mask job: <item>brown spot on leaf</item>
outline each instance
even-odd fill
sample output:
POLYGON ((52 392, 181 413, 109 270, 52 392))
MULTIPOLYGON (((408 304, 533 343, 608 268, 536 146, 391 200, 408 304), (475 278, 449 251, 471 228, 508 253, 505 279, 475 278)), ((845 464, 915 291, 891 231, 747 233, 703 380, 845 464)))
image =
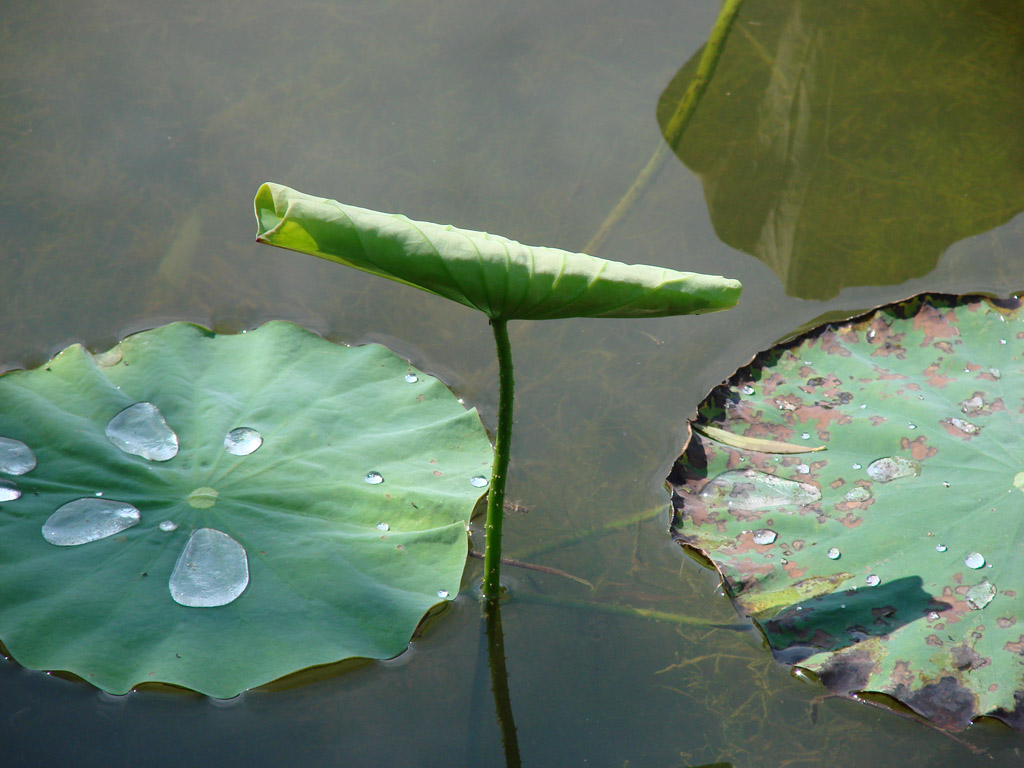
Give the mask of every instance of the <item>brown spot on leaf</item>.
POLYGON ((964 688, 954 676, 945 676, 937 683, 930 683, 917 690, 912 691, 903 686, 897 686, 893 692, 896 697, 920 714, 943 728, 958 730, 965 728, 977 712, 977 700, 975 695, 964 688))
POLYGON ((865 689, 871 674, 875 671, 877 665, 875 660, 866 648, 859 647, 832 656, 822 667, 818 674, 820 680, 831 692, 842 695, 848 695, 865 689))
POLYGON ((877 426, 887 421, 886 417, 878 415, 874 415, 869 418, 869 420, 872 426, 877 426))
POLYGON ((836 489, 840 488, 844 485, 846 481, 842 478, 838 478, 829 484, 831 488, 836 489))
POLYGON ((951 649, 952 658, 954 666, 960 670, 975 670, 987 666, 991 663, 991 659, 986 659, 982 657, 971 647, 964 643, 951 649))
POLYGON ((910 669, 910 661, 896 661, 892 675, 892 679, 896 684, 910 687, 913 683, 915 678, 910 669))
POLYGON ((931 386, 939 389, 944 388, 949 383, 956 380, 953 378, 944 376, 938 373, 941 366, 939 362, 934 362, 926 368, 923 373, 927 378, 927 383, 931 386))
POLYGON ((1024 635, 1021 635, 1017 642, 1006 642, 1003 647, 1004 650, 1024 656, 1024 635))
POLYGON ((1001 617, 997 618, 997 625, 1001 628, 1008 628, 1014 625, 1017 620, 1015 616, 1011 616, 1009 617, 1001 617))
POLYGON ((863 518, 855 515, 851 512, 839 519, 839 522, 847 528, 855 528, 862 524, 863 518))
POLYGON ((910 451, 911 455, 915 460, 922 461, 935 455, 939 450, 933 446, 927 446, 927 438, 922 436, 912 440, 905 437, 901 439, 900 444, 903 451, 910 451))
POLYGON ((925 643, 931 646, 940 647, 944 645, 943 641, 935 634, 933 634, 926 636, 925 643))
POLYGON ((923 332, 925 337, 919 346, 924 347, 939 339, 947 339, 959 336, 959 332, 954 326, 958 321, 955 311, 951 309, 944 312, 928 305, 922 305, 914 317, 914 330, 923 332))

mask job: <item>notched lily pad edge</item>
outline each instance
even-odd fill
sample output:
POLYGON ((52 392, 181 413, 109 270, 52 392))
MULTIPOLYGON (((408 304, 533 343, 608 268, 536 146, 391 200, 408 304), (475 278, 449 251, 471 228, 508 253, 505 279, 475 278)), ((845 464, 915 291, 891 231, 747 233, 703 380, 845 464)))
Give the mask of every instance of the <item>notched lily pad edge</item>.
MULTIPOLYGON (((758 618, 749 614, 739 605, 726 577, 706 552, 694 546, 674 530, 678 521, 675 486, 683 483, 678 474, 682 466, 678 460, 673 465, 664 485, 671 495, 671 510, 669 534, 688 556, 703 566, 718 573, 722 591, 729 599, 740 617, 750 621, 761 635, 764 648, 769 649, 778 663, 788 666, 795 675, 821 685, 833 695, 884 708, 937 730, 975 751, 975 747, 951 734, 979 722, 998 722, 1009 729, 1024 730, 1024 696, 1020 696, 1014 711, 999 709, 961 721, 930 721, 924 712, 890 694, 862 689, 854 680, 845 690, 836 690, 826 679, 827 667, 820 675, 794 661, 785 661, 772 649, 766 632, 758 618)), ((781 338, 771 346, 758 352, 701 400, 701 404, 715 399, 721 403, 728 396, 730 386, 749 377, 753 368, 767 366, 772 358, 777 358, 826 330, 845 324, 862 322, 886 307, 906 309, 930 302, 967 303, 973 301, 985 301, 996 309, 1015 311, 1024 307, 1024 290, 1012 292, 1005 296, 983 292, 956 294, 941 292, 921 292, 848 315, 832 312, 821 315, 781 338)), ((683 442, 678 455, 681 459, 690 448, 695 432, 703 434, 707 431, 701 424, 695 407, 694 417, 686 421, 683 442)), ((914 314, 909 310, 903 318, 908 318, 914 314)), ((715 441, 714 433, 705 437, 715 441)))

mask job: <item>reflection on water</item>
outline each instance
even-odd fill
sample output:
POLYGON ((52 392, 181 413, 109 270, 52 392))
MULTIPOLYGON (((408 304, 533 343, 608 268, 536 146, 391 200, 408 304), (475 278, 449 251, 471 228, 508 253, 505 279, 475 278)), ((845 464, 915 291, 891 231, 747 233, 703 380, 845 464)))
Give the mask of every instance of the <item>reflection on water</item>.
MULTIPOLYGON (((945 4, 847 0, 829 3, 746 0, 738 35, 733 35, 695 120, 674 151, 701 178, 716 231, 725 242, 766 262, 793 296, 825 300, 846 286, 894 284, 929 273, 950 244, 1002 224, 1024 209, 1024 97, 1019 78, 1024 68, 1024 7, 1012 0, 982 3, 966 0, 945 4)), ((695 55, 666 88, 657 107, 662 129, 695 69, 695 55)))
MULTIPOLYGON (((344 342, 385 341, 423 370, 440 373, 493 427, 497 386, 492 335, 477 313, 403 286, 256 244, 251 196, 267 179, 368 207, 574 250, 582 248, 661 141, 653 109, 669 75, 698 53, 720 9, 719 0, 596 3, 592 0, 181 0, 36 0, 3 3, 0 25, 0 368, 43 359, 73 339, 106 350, 126 331, 181 318, 239 330, 272 318, 291 319, 344 342)), ((517 420, 509 491, 530 513, 507 516, 505 554, 572 573, 595 588, 548 574, 505 568, 514 598, 501 606, 511 697, 524 765, 683 766, 728 761, 737 766, 981 766, 930 734, 856 705, 825 701, 813 728, 808 713, 821 689, 800 684, 745 634, 515 601, 516 590, 694 616, 723 626, 736 623, 732 606, 714 592, 717 577, 683 556, 669 539, 664 476, 679 451, 683 421, 709 390, 764 347, 825 311, 844 312, 899 298, 906 288, 861 289, 820 306, 786 296, 769 269, 717 239, 695 175, 673 159, 601 253, 604 257, 742 278, 746 289, 739 308, 713 315, 644 321, 556 321, 510 325, 516 359, 517 420)), ((259 766, 503 765, 504 757, 487 679, 473 674, 482 615, 469 593, 481 574, 475 559, 451 608, 397 660, 302 677, 313 682, 248 693, 237 707, 217 708, 194 696, 141 691, 113 709, 91 689, 0 663, 0 706, 5 766, 235 764, 259 766)), ((1000 28, 931 0, 903 0, 885 35, 909 82, 926 82, 945 47, 971 99, 1006 85, 1007 43, 1000 28), (948 19, 945 39, 922 36, 934 17, 948 19)), ((1018 289, 1024 220, 964 242, 916 290, 1018 289)), ((943 106, 951 136, 970 135, 963 152, 1012 153, 1017 139, 994 132, 1013 117, 1015 84, 985 118, 964 119, 963 94, 943 106)), ((747 0, 728 43, 746 46, 799 15, 806 33, 818 28, 827 3, 747 0)), ((1019 163, 1008 154, 970 194, 983 202, 963 213, 948 184, 924 196, 957 226, 990 210, 988 223, 956 232, 978 232, 1010 215, 993 197, 1019 163)), ((968 170, 948 141, 949 157, 921 153, 918 173, 962 177, 968 170)), ((910 246, 895 240, 873 253, 872 269, 885 274, 910 258, 910 246)), ((925 94, 909 89, 906 98, 922 128, 929 125, 925 94)), ((896 209, 865 223, 862 238, 896 237, 882 226, 896 209)), ((977 6, 1009 26, 1008 2, 977 0, 977 6)), ((729 204, 737 211, 749 203, 760 232, 765 207, 753 196, 729 204)), ((880 77, 867 49, 851 69, 880 77)), ((906 150, 886 141, 876 147, 895 162, 906 150)), ((829 38, 864 41, 864 24, 829 38)))

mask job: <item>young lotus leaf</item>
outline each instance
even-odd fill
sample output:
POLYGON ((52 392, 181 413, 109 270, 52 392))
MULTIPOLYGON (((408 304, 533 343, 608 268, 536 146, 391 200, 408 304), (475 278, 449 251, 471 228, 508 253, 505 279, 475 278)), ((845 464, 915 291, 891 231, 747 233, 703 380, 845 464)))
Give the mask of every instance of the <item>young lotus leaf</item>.
POLYGON ((422 289, 476 309, 497 320, 584 317, 649 317, 700 313, 730 308, 737 302, 741 288, 737 280, 641 265, 630 265, 548 247, 532 247, 498 236, 408 219, 404 216, 373 211, 307 195, 279 184, 263 184, 255 195, 258 241, 324 258, 422 289))
POLYGON ((961 729, 979 715, 992 715, 1024 730, 1024 445, 1024 315, 1017 301, 927 296, 892 305, 846 324, 828 325, 763 354, 714 391, 700 407, 698 423, 741 436, 828 449, 800 454, 758 452, 713 439, 714 430, 696 431, 670 477, 676 514, 673 531, 680 542, 707 555, 721 573, 731 598, 761 626, 777 658, 814 672, 831 691, 846 695, 867 691, 889 694, 945 729, 961 729))
POLYGON ((131 336, 101 356, 71 345, 42 368, 0 376, 0 638, 17 661, 31 668, 68 670, 109 692, 123 693, 142 682, 164 682, 225 698, 304 667, 352 657, 388 658, 401 653, 425 611, 458 591, 467 549, 465 526, 481 490, 470 481, 488 470, 492 451, 475 411, 464 410, 439 381, 419 372, 381 346, 340 347, 286 322, 273 322, 247 334, 219 335, 182 322, 131 336))

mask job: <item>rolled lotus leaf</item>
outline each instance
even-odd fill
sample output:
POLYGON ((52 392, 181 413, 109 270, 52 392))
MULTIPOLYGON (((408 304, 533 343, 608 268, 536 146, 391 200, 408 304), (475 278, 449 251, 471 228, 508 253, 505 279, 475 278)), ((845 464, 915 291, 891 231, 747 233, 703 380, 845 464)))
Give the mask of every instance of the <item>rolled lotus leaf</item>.
POLYGON ((574 317, 652 317, 709 312, 734 307, 742 287, 737 280, 642 265, 630 265, 554 248, 526 246, 500 236, 408 219, 402 215, 377 212, 307 195, 278 184, 264 183, 255 198, 259 242, 306 253, 413 286, 479 310, 493 319, 550 319, 574 317))

